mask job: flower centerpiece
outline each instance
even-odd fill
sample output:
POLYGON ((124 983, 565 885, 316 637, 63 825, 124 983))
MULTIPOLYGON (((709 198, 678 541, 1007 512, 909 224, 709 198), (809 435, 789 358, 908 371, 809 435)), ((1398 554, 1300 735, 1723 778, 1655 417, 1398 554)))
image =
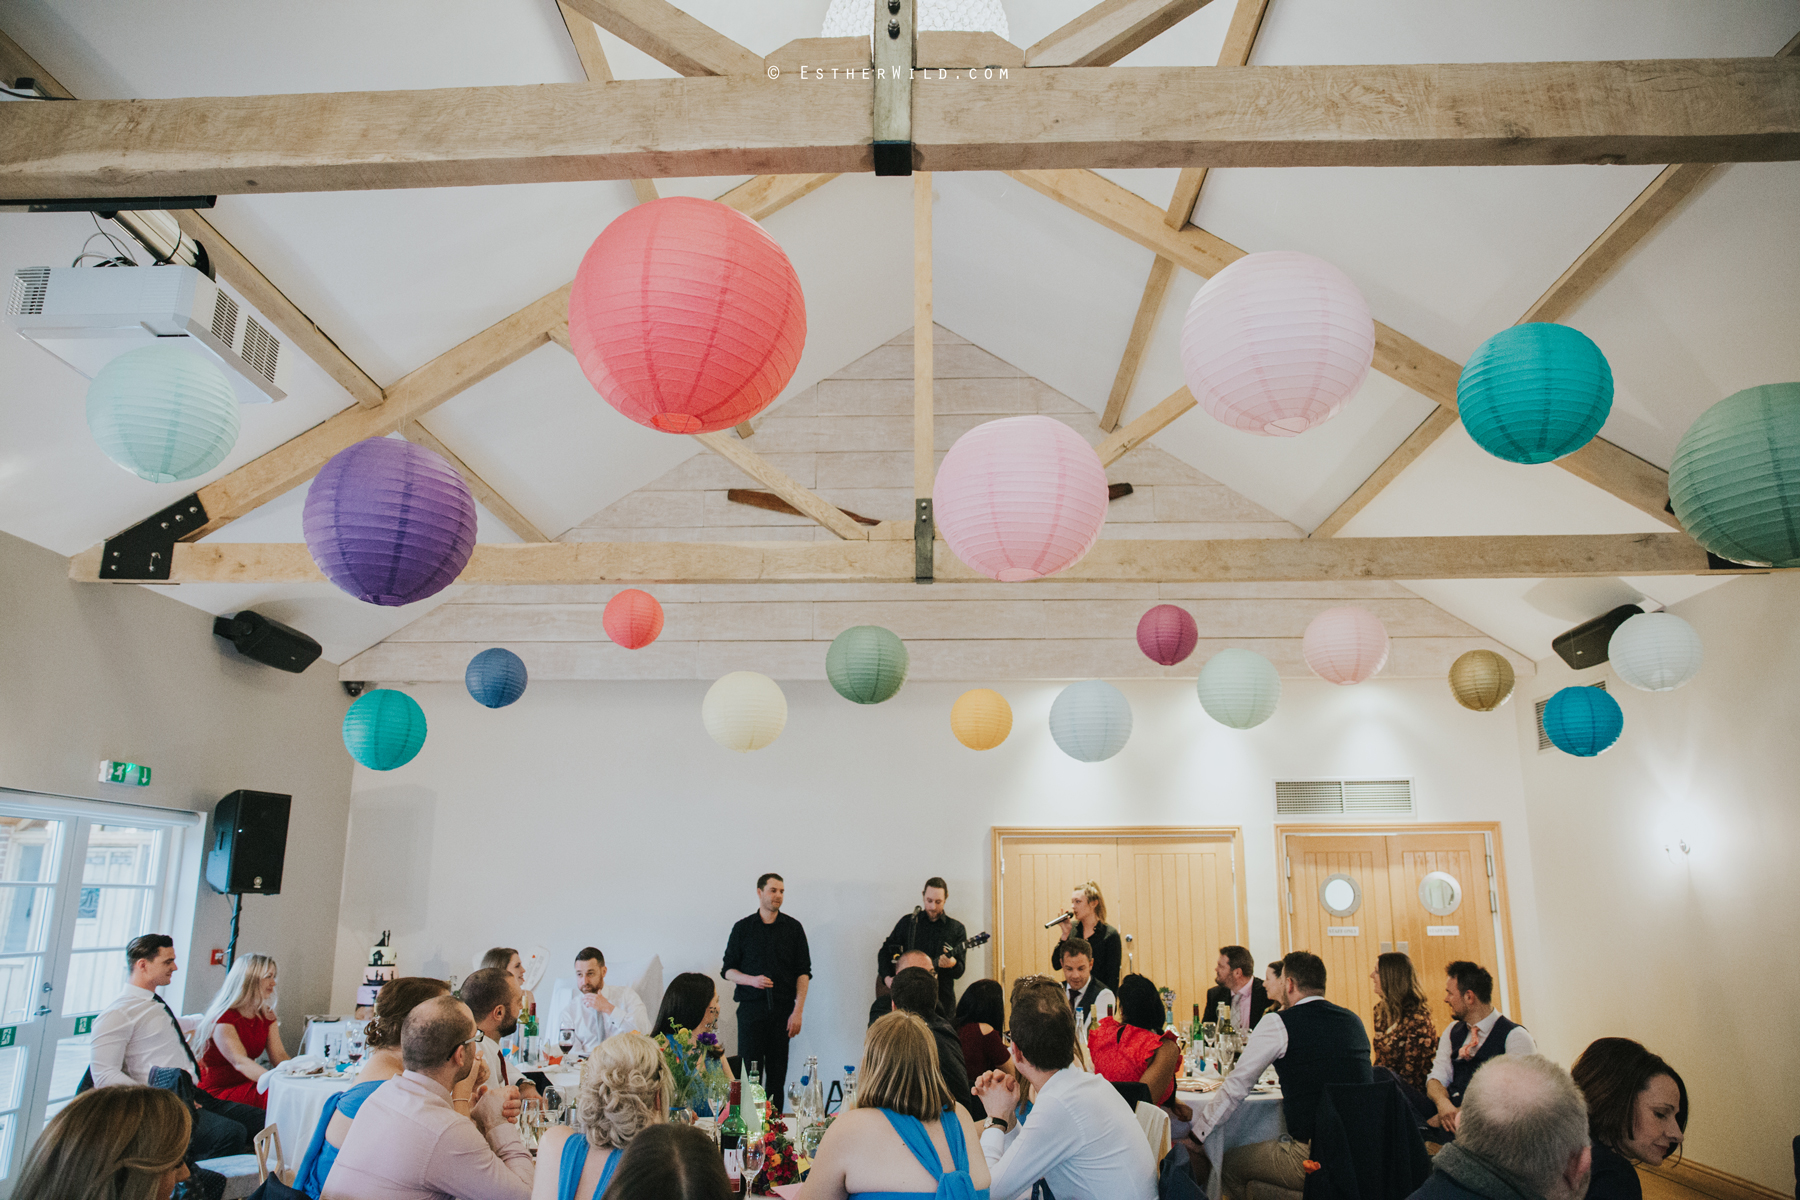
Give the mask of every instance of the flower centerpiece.
POLYGON ((709 1032, 697 1035, 678 1025, 673 1025, 671 1034, 657 1034, 654 1039, 662 1053, 672 1081, 671 1094, 668 1099, 671 1110, 684 1108, 699 1111, 708 1107, 708 1069, 715 1061, 711 1052, 720 1048, 717 1037, 709 1032))
POLYGON ((763 1166, 750 1188, 752 1195, 770 1195, 775 1187, 797 1182, 800 1172, 800 1154, 787 1136, 787 1127, 775 1102, 767 1101, 761 1139, 764 1152, 763 1166))

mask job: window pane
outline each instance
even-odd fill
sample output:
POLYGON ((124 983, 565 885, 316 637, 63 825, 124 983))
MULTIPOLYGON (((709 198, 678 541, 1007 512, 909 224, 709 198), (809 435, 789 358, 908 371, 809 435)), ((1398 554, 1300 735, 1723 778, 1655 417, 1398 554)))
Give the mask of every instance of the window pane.
POLYGON ((52 889, 37 887, 0 887, 0 954, 37 953, 47 948, 52 889))
POLYGON ((0 1117, 0 1179, 6 1178, 10 1171, 12 1143, 18 1113, 8 1113, 0 1117))
MULTIPOLYGON (((35 956, 0 958, 0 1024, 10 1024, 30 1020, 32 1011, 36 1005, 37 986, 42 960, 35 956)), ((0 1108, 9 1107, 0 1103, 0 1108)))
POLYGON ((22 1104, 27 1071, 27 1054, 25 1048, 15 1046, 0 1050, 0 1109, 15 1109, 22 1104))
POLYGON ((162 847, 166 831, 159 828, 138 828, 109 825, 96 825, 90 829, 82 882, 89 884, 154 884, 158 882, 162 847))
POLYGON ((118 948, 101 951, 71 954, 68 983, 63 997, 62 1016, 69 1017, 97 1013, 117 998, 128 978, 124 952, 118 948))
POLYGON ((53 1058, 49 1099, 56 1107, 74 1096, 81 1079, 91 1062, 91 1033, 80 1037, 62 1038, 57 1041, 53 1058))
POLYGON ((57 841, 62 829, 62 822, 12 816, 0 816, 0 881, 54 882, 58 858, 57 841))
POLYGON ((79 901, 72 946, 78 950, 103 947, 122 948, 135 937, 152 930, 155 893, 154 889, 123 887, 83 887, 79 901))

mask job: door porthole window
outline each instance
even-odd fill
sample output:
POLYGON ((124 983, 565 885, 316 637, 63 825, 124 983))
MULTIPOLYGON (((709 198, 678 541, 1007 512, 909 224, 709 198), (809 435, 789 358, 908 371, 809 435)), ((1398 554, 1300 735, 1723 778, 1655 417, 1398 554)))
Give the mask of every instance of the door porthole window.
POLYGON ((1331 875, 1322 882, 1319 889, 1320 904, 1334 917, 1347 917, 1355 914, 1360 908, 1362 897, 1360 885, 1350 876, 1341 873, 1331 875))
POLYGON ((1453 876, 1444 871, 1433 871, 1424 876, 1418 885, 1418 896, 1423 907, 1429 912, 1438 916, 1450 916, 1460 907, 1462 891, 1459 881, 1453 876))

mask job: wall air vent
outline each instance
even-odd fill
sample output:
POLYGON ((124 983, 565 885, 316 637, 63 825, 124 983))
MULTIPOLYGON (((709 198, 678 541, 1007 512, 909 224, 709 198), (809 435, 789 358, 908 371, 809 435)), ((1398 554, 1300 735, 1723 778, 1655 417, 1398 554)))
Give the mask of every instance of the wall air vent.
POLYGON ((1411 781, 1407 779, 1376 779, 1372 780, 1317 780, 1276 782, 1277 816, 1413 816, 1414 811, 1411 781))
POLYGON ((215 338, 228 345, 235 342, 239 310, 239 306, 230 296, 220 293, 215 302, 210 328, 215 338))
POLYGON ((51 267, 19 269, 15 273, 7 308, 8 314, 36 315, 42 312, 50 279, 51 267))
POLYGON ((281 346, 280 340, 253 317, 246 317, 242 344, 242 357, 246 364, 271 382, 275 381, 281 346))
MULTIPOLYGON (((1537 738, 1537 751, 1542 753, 1553 748, 1553 744, 1548 735, 1544 725, 1544 715, 1551 697, 1545 697, 1535 702, 1535 715, 1537 738)), ((1606 680, 1602 679, 1587 685, 1605 691, 1607 690, 1606 680)))

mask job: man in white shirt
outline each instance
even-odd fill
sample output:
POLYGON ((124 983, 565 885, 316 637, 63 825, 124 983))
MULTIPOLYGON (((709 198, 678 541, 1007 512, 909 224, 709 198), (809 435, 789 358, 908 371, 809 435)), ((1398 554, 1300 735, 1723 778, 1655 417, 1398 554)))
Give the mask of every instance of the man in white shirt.
POLYGON ((1455 1135, 1463 1094, 1479 1066, 1499 1055, 1530 1055, 1537 1052, 1531 1033, 1491 1007, 1492 974, 1475 963, 1459 960, 1447 964, 1445 1000, 1456 1020, 1442 1032, 1427 1085, 1427 1094, 1438 1110, 1427 1124, 1455 1135))
POLYGON ((501 1053, 500 1041, 516 1031, 524 993, 516 979, 501 968, 483 968, 472 973, 464 979, 459 994, 473 1015, 480 1038, 476 1052, 486 1060, 488 1086, 502 1089, 510 1087, 518 1088, 522 1096, 529 1098, 538 1094, 535 1085, 521 1073, 517 1061, 501 1053))
POLYGON ((604 1041, 628 1030, 649 1035, 652 1026, 644 1002, 632 988, 621 985, 606 986, 607 969, 603 953, 591 945, 578 952, 575 961, 575 992, 541 1031, 545 1039, 560 1041, 560 1031, 566 1028, 574 1030, 574 1042, 568 1054, 586 1058, 604 1041))
POLYGON ((263 1128, 264 1112, 256 1107, 214 1098, 198 1088, 199 1066, 187 1039, 195 1022, 180 1020, 155 991, 169 984, 178 968, 172 937, 146 933, 128 944, 126 953, 130 974, 127 989, 95 1020, 87 1084, 97 1087, 151 1083, 152 1071, 166 1067, 186 1073, 194 1082, 191 1099, 196 1103, 188 1157, 195 1160, 250 1152, 250 1139, 263 1128))
MULTIPOLYGON (((1132 1108, 1105 1078, 1071 1068, 1075 1046, 1074 1018, 1063 991, 1052 980, 1026 979, 1014 986, 1011 1009, 1010 1052, 1016 1071, 1031 1085, 1033 1104, 1022 1125, 1014 1117, 1018 1096, 1018 1080, 1002 1071, 986 1072, 974 1088, 990 1118, 982 1134, 982 1148, 992 1174, 989 1192, 993 1200, 1028 1197, 1041 1178, 1059 1200, 1154 1200, 1158 1189, 1158 1165, 1132 1108)), ((1069 961, 1065 942, 1064 965, 1069 961)))

